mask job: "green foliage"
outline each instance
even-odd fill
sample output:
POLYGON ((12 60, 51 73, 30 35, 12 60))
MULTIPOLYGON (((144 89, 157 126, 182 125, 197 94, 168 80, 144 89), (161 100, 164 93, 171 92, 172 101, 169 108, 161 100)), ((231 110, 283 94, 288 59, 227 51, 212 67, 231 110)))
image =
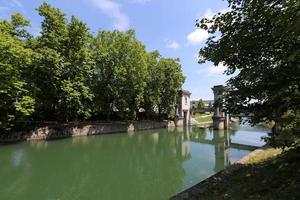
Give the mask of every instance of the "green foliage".
POLYGON ((30 86, 27 79, 26 74, 30 69, 34 55, 31 49, 27 48, 23 38, 26 32, 24 28, 25 25, 29 25, 28 21, 22 18, 20 14, 12 15, 11 21, 5 21, 7 20, 0 21, 0 78, 0 131, 4 131, 11 130, 15 122, 29 117, 34 112, 34 100, 30 86))
POLYGON ((117 110, 122 113, 124 118, 131 120, 135 119, 139 108, 143 108, 148 116, 152 114, 158 109, 160 113, 171 114, 176 102, 176 96, 183 83, 184 79, 179 62, 176 59, 162 58, 157 51, 149 53, 145 52, 145 47, 136 39, 134 31, 130 30, 126 32, 112 31, 114 32, 103 31, 99 32, 93 43, 94 47, 94 58, 96 67, 94 79, 94 92, 96 96, 95 104, 99 111, 109 115, 113 110, 117 110))
POLYGON ((146 61, 146 51, 144 46, 136 38, 133 29, 126 32, 114 31, 113 32, 103 31, 99 32, 94 41, 94 54, 96 70, 95 79, 95 89, 98 93, 96 96, 97 100, 95 101, 100 102, 99 107, 100 111, 109 112, 114 109, 115 109, 122 113, 125 118, 131 120, 135 119, 138 109, 141 103, 145 86, 146 84, 145 80, 147 68, 146 61), (99 92, 103 91, 104 95, 99 92))
POLYGON ((170 114, 174 107, 177 93, 184 81, 179 61, 175 59, 163 58, 156 52, 147 53, 144 45, 137 39, 133 30, 125 32, 115 31, 100 31, 95 37, 91 34, 86 24, 73 16, 69 18, 60 10, 45 2, 39 6, 37 10, 42 19, 40 35, 35 37, 30 35, 26 29, 31 23, 19 14, 11 15, 11 20, 0 20, 0 27, 0 132, 6 132, 13 131, 14 125, 19 122, 31 120, 37 121, 46 120, 52 120, 65 122, 75 120, 98 119, 97 116, 107 115, 107 119, 112 113, 120 113, 121 119, 130 120, 136 120, 139 112, 143 110, 150 116, 159 111, 163 114, 170 114))
POLYGON ((285 115, 284 116, 285 126, 283 127, 283 131, 287 133, 294 133, 298 136, 300 137, 300 113, 299 111, 297 112, 291 112, 285 115))
POLYGON ((179 63, 179 59, 163 58, 161 58, 158 63, 158 67, 159 69, 156 73, 161 75, 163 76, 162 83, 160 87, 160 91, 159 93, 161 101, 162 102, 158 105, 159 113, 164 113, 168 115, 168 117, 174 116, 176 100, 179 91, 181 87, 184 82, 185 78, 182 73, 181 68, 181 64, 179 63))
POLYGON ((174 114, 174 110, 176 102, 176 98, 179 90, 180 90, 185 78, 182 73, 180 64, 178 59, 162 58, 159 52, 155 51, 148 54, 148 67, 146 81, 147 85, 144 94, 143 108, 145 109, 148 114, 154 113, 157 111, 161 114, 166 114, 169 118, 174 114))
POLYGON ((282 132, 283 130, 279 128, 283 126, 282 116, 289 111, 299 112, 300 108, 300 94, 299 90, 300 86, 300 51, 299 47, 300 43, 300 5, 299 1, 274 1, 276 0, 264 1, 228 0, 230 11, 224 14, 220 13, 216 15, 211 19, 202 19, 197 22, 197 26, 206 30, 213 35, 216 33, 222 34, 218 40, 214 35, 208 39, 205 47, 200 50, 201 62, 207 61, 211 61, 217 66, 220 62, 229 68, 225 71, 229 75, 235 75, 227 82, 229 89, 226 101, 228 110, 232 113, 236 114, 241 113, 250 114, 254 114, 250 121, 252 124, 275 121, 277 125, 275 132, 282 132))
POLYGON ((15 104, 16 111, 20 112, 23 116, 29 116, 33 114, 35 105, 35 101, 32 97, 28 96, 23 96, 20 100, 16 101, 15 104))
POLYGON ((70 22, 66 20, 65 16, 59 9, 53 8, 48 3, 43 3, 38 9, 39 13, 44 19, 42 22, 41 36, 37 38, 37 43, 35 49, 39 54, 33 74, 38 102, 37 106, 39 111, 38 116, 41 119, 51 119, 63 121, 76 120, 80 118, 87 119, 91 114, 91 110, 90 106, 93 98, 93 95, 89 88, 90 78, 92 74, 91 51, 89 44, 91 37, 87 27, 83 22, 72 16, 70 22))
POLYGON ((147 64, 148 68, 147 69, 147 73, 145 78, 146 82, 146 86, 144 91, 144 95, 143 99, 142 106, 145 110, 147 114, 151 116, 155 115, 155 111, 161 103, 162 101, 161 90, 162 84, 164 80, 164 74, 158 64, 161 57, 161 56, 158 51, 154 51, 147 54, 147 64))
POLYGON ((204 109, 205 107, 205 102, 201 99, 200 98, 198 105, 198 109, 204 109))
POLYGON ((300 146, 300 115, 299 111, 297 112, 290 111, 288 112, 282 116, 282 125, 283 123, 282 131, 278 133, 276 133, 275 138, 273 134, 271 137, 265 139, 273 146, 285 149, 286 147, 290 147, 299 148, 300 146))

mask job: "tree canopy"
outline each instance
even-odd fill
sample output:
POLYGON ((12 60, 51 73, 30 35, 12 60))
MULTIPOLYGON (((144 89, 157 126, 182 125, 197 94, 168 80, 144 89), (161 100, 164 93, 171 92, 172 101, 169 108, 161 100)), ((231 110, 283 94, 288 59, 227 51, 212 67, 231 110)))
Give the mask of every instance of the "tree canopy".
POLYGON ((198 104, 197 108, 200 109, 204 109, 205 107, 205 103, 201 98, 198 103, 198 104))
POLYGON ((96 95, 98 102, 101 102, 100 109, 106 112, 109 112, 115 109, 121 112, 127 119, 135 119, 136 113, 140 107, 141 102, 143 98, 143 94, 146 83, 145 79, 147 74, 146 52, 145 47, 136 39, 134 31, 130 30, 126 32, 114 31, 113 32, 103 31, 99 32, 94 41, 94 46, 95 52, 94 56, 96 63, 95 65, 96 69, 96 75, 97 79, 95 80, 96 88, 99 93, 102 89, 104 92, 104 96, 100 93, 96 95))
POLYGON ((97 34, 92 34, 86 24, 74 16, 68 17, 59 9, 53 7, 47 3, 43 3, 37 9, 38 14, 42 17, 41 30, 38 36, 31 35, 26 29, 31 23, 20 14, 13 14, 10 20, 0 20, 0 113, 0 133, 13 131, 15 125, 24 121, 59 121, 64 122, 81 120, 98 120, 109 119, 111 115, 118 115, 118 119, 127 120, 137 120, 142 112, 147 118, 155 118, 162 114, 170 116, 174 113, 177 92, 181 89, 184 79, 178 59, 168 58, 163 58, 158 51, 147 52, 145 47, 136 37, 134 30, 129 30, 125 32, 100 30, 97 34))
MULTIPOLYGON (((230 10, 226 13, 218 13, 211 19, 202 19, 197 21, 197 26, 206 30, 212 35, 207 41, 205 47, 200 50, 200 63, 210 61, 217 65, 221 63, 227 67, 226 75, 234 75, 227 83, 229 89, 226 100, 228 110, 232 113, 242 113, 255 114, 250 119, 251 124, 274 121, 276 125, 273 132, 282 132, 282 128, 285 124, 283 116, 290 112, 299 116, 300 96, 300 67, 299 63, 300 59, 300 2, 296 0, 286 0, 282 1, 272 0, 265 1, 249 0, 228 0, 230 10)), ((299 135, 299 125, 298 130, 293 132, 299 135)))
POLYGON ((19 13, 11 16, 11 21, 5 21, 7 20, 0 21, 0 77, 1 80, 0 85, 0 125, 4 131, 8 131, 12 128, 12 124, 19 119, 27 119, 35 110, 35 99, 33 98, 32 89, 30 86, 30 82, 26 79, 26 74, 29 73, 32 62, 35 55, 31 49, 27 47, 27 46, 23 39, 29 36, 24 27, 28 26, 29 22, 23 18, 19 13))

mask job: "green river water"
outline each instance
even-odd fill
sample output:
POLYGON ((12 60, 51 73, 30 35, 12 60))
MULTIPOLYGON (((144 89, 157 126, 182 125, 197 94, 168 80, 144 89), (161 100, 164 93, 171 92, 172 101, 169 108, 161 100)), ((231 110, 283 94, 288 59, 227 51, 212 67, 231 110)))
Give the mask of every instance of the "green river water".
POLYGON ((0 146, 0 200, 7 200, 82 200, 96 199, 111 200, 151 200, 165 200, 179 192, 190 187, 214 174, 250 152, 250 146, 261 146, 265 143, 260 138, 266 135, 267 130, 263 128, 255 128, 235 125, 231 131, 217 131, 195 127, 171 129, 159 129, 137 132, 129 134, 125 133, 85 137, 77 137, 52 141, 26 142, 14 145, 0 146))

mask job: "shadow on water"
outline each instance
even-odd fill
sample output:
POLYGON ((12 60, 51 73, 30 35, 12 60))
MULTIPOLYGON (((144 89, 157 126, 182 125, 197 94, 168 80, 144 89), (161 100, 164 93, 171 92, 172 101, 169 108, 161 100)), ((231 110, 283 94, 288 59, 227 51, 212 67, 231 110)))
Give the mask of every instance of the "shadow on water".
MULTIPOLYGON (((69 199, 167 199, 171 196, 197 183, 223 169, 232 162, 247 154, 249 150, 239 146, 232 146, 231 131, 217 131, 195 127, 187 128, 161 129, 125 134, 119 134, 85 137, 77 137, 52 142, 44 141, 25 143, 9 146, 2 146, 0 153, 0 195, 0 199, 69 199)), ((234 137, 242 134, 237 130, 234 137)))

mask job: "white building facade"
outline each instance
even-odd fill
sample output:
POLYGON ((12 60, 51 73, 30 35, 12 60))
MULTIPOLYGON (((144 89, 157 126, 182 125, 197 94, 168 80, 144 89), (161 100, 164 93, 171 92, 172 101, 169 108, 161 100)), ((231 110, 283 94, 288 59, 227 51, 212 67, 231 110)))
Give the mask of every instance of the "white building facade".
POLYGON ((188 91, 184 90, 180 90, 178 94, 177 102, 176 115, 177 120, 176 121, 176 126, 187 126, 191 124, 191 114, 190 110, 191 106, 190 103, 190 99, 191 93, 188 91))

